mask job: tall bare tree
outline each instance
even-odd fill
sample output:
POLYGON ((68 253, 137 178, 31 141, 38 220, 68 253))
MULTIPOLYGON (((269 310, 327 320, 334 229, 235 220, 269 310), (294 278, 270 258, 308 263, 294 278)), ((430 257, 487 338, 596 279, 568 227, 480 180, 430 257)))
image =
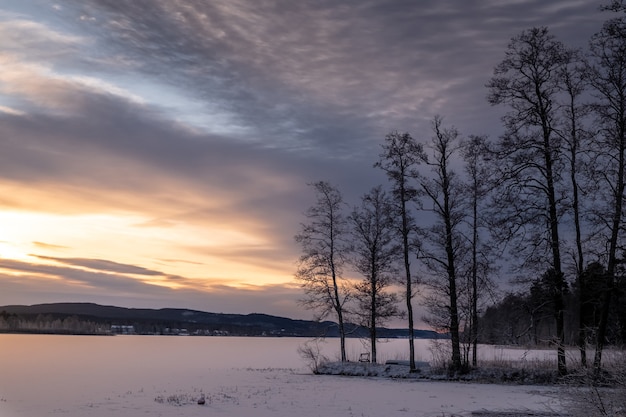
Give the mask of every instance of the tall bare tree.
POLYGON ((392 188, 392 195, 397 234, 402 246, 404 273, 405 299, 408 319, 410 372, 415 372, 414 324, 414 313, 412 303, 415 293, 414 284, 416 279, 412 276, 410 258, 412 251, 412 245, 415 238, 416 228, 415 220, 411 212, 410 205, 415 203, 418 196, 418 191, 412 183, 418 174, 417 167, 423 159, 423 150, 422 145, 417 143, 409 133, 392 132, 386 136, 384 144, 382 145, 383 151, 379 156, 379 160, 374 166, 382 169, 390 180, 392 188))
POLYGON ((435 291, 432 297, 447 298, 442 305, 435 302, 434 306, 437 311, 444 311, 443 323, 451 336, 452 352, 451 365, 454 370, 461 370, 463 366, 461 358, 460 342, 459 285, 459 267, 460 259, 466 251, 467 247, 460 231, 465 215, 462 204, 462 185, 460 179, 452 169, 452 159, 459 151, 458 131, 453 128, 443 129, 441 117, 435 117, 433 121, 434 136, 430 146, 432 154, 422 156, 423 164, 431 168, 431 172, 419 177, 418 182, 427 202, 423 205, 425 210, 431 210, 435 217, 433 225, 424 229, 420 258, 434 277, 428 282, 435 291))
MULTIPOLYGON (((588 86, 587 72, 584 68, 582 57, 579 51, 571 50, 558 71, 559 84, 564 96, 561 107, 563 114, 561 122, 554 131, 562 139, 564 146, 564 158, 569 161, 569 179, 571 191, 570 203, 571 209, 571 214, 574 224, 575 248, 572 254, 576 276, 577 287, 582 288, 583 271, 585 267, 585 252, 583 246, 583 205, 581 199, 582 185, 589 170, 585 168, 586 161, 582 159, 586 156, 584 146, 591 136, 590 132, 584 127, 584 122, 589 113, 589 107, 582 102, 583 95, 588 86)), ((577 343, 579 347, 582 366, 587 367, 586 347, 587 341, 587 332, 583 322, 583 294, 579 290, 579 300, 578 319, 579 325, 577 343)))
POLYGON ((565 197, 557 188, 561 180, 562 149, 560 139, 554 132, 558 112, 556 108, 559 91, 558 70, 568 58, 568 52, 563 44, 555 39, 546 27, 527 29, 510 41, 503 61, 494 68, 494 75, 488 83, 490 104, 507 104, 512 110, 502 118, 507 130, 498 143, 498 154, 494 159, 501 178, 496 212, 499 222, 500 237, 516 243, 515 249, 524 259, 524 266, 546 265, 554 270, 555 288, 554 299, 558 372, 563 375, 567 372, 564 342, 564 292, 566 288, 561 259, 561 238, 559 228, 565 197))
POLYGON ((320 320, 333 313, 339 325, 341 362, 346 361, 346 330, 344 320, 346 303, 350 296, 350 289, 348 283, 343 281, 342 273, 350 250, 347 220, 343 213, 345 206, 342 195, 338 189, 327 182, 321 181, 309 185, 315 189, 317 202, 304 213, 308 222, 301 224, 301 231, 295 236, 295 240, 302 246, 302 253, 295 276, 300 282, 305 294, 301 302, 306 307, 318 312, 317 320, 320 320))
POLYGON ((479 290, 488 290, 493 286, 489 277, 494 268, 490 259, 490 251, 483 241, 481 231, 486 226, 484 212, 479 210, 484 205, 489 192, 489 171, 485 161, 488 147, 486 138, 482 136, 471 136, 463 143, 461 152, 465 163, 465 172, 467 176, 467 186, 465 190, 465 205, 470 214, 468 215, 469 231, 468 237, 471 254, 469 262, 468 281, 470 289, 468 296, 470 311, 468 315, 469 340, 472 350, 472 366, 477 367, 477 353, 479 329, 479 290))
POLYGON ((356 284, 354 295, 357 303, 355 312, 360 324, 369 329, 371 357, 371 363, 377 363, 377 327, 384 325, 390 318, 399 315, 397 304, 398 300, 396 294, 388 291, 395 277, 400 250, 394 227, 393 207, 381 186, 376 186, 362 198, 361 206, 354 209, 349 218, 353 239, 353 263, 357 271, 363 276, 363 280, 356 284))
MULTIPOLYGON (((599 226, 598 235, 605 242, 599 242, 607 247, 607 283, 597 335, 594 362, 596 370, 600 370, 609 317, 609 312, 613 295, 619 260, 620 241, 623 230, 624 193, 626 188, 626 18, 622 16, 605 22, 600 32, 594 35, 589 45, 589 81, 592 87, 592 93, 597 100, 593 107, 600 129, 595 144, 596 153, 594 163, 599 169, 595 172, 597 181, 600 185, 596 197, 596 225, 599 226)), ((615 2, 616 11, 621 10, 621 2, 615 2)))

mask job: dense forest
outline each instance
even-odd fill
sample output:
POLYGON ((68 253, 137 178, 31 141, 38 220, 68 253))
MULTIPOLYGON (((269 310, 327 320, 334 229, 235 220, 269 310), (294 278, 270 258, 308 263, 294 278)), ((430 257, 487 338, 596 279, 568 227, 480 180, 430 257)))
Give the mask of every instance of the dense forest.
MULTIPOLYGON (((566 345, 578 345, 581 365, 588 366, 587 350, 593 353, 593 366, 599 372, 606 344, 622 345, 626 324, 624 302, 624 195, 626 183, 626 5, 616 0, 602 7, 608 17, 583 50, 567 46, 546 27, 532 27, 513 37, 486 83, 488 102, 507 111, 502 118, 503 135, 495 139, 478 134, 463 134, 438 115, 432 118, 431 128, 416 135, 393 130, 384 139, 378 161, 371 162, 387 176, 388 184, 373 186, 356 206, 348 207, 339 188, 326 180, 311 184, 317 199, 307 212, 296 239, 302 250, 296 274, 304 292, 302 305, 338 322, 342 357, 345 361, 344 324, 351 319, 370 329, 372 359, 376 361, 376 329, 392 317, 402 315, 407 318, 409 335, 414 330, 414 303, 429 310, 424 319, 434 328, 450 335, 451 343, 450 369, 460 371, 476 365, 478 342, 552 345, 556 349, 558 374, 567 374, 566 345)), ((413 337, 409 337, 409 358, 414 370, 413 337)))
MULTIPOLYGON (((532 281, 529 291, 507 292, 497 304, 487 307, 479 320, 480 333, 479 338, 482 343, 495 344, 508 344, 528 346, 551 346, 556 331, 553 316, 554 308, 550 294, 550 282, 543 276, 532 281)), ((600 263, 592 263, 586 268, 580 281, 583 287, 579 288, 576 282, 566 291, 564 306, 565 344, 572 346, 578 344, 580 327, 584 329, 586 339, 591 341, 595 339, 602 309, 603 296, 608 282, 606 271, 600 263)), ((620 347, 626 342, 626 281, 620 278, 613 287, 614 300, 610 308, 606 339, 608 344, 620 347)))

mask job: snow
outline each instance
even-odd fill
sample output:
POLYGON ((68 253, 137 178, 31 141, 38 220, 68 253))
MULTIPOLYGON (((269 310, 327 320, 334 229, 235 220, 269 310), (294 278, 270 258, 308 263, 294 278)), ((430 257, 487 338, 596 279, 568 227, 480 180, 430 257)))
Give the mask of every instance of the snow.
POLYGON ((311 374, 297 355, 297 347, 305 340, 282 338, 144 337, 136 336, 91 337, 0 335, 0 417, 63 416, 67 417, 220 416, 262 417, 357 416, 367 417, 390 416, 439 416, 500 415, 514 411, 528 411, 548 413, 561 411, 558 387, 484 384, 375 377, 354 377, 311 374), (198 405, 197 400, 203 396, 206 400, 205 405, 198 405))
POLYGON ((154 416, 344 416, 416 416, 469 415, 477 411, 506 412, 517 410, 550 411, 560 408, 555 389, 546 387, 487 385, 460 383, 308 375, 282 369, 232 369, 209 372, 205 375, 181 376, 148 381, 138 385, 121 380, 114 384, 95 384, 86 390, 78 380, 64 386, 64 393, 45 396, 45 385, 33 380, 26 395, 7 391, 6 400, 0 405, 2 416, 39 416, 54 415, 95 417, 116 416, 138 417, 147 415, 154 416), (203 407, 196 403, 202 394, 207 400, 203 407))

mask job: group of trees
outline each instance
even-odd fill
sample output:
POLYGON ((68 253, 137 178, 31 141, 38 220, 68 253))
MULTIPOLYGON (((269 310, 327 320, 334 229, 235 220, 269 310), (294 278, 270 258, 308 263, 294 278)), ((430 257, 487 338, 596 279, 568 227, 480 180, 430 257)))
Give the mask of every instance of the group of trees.
POLYGON ((340 339, 341 360, 346 361, 345 341, 347 330, 345 318, 349 317, 369 329, 371 344, 371 361, 376 362, 376 331, 387 319, 399 314, 396 295, 388 290, 395 272, 395 262, 397 258, 397 246, 394 239, 392 209, 382 187, 376 187, 363 197, 361 206, 355 207, 349 215, 345 216, 345 204, 342 196, 337 188, 326 182, 312 183, 317 195, 317 203, 306 212, 307 222, 295 239, 303 246, 303 253, 296 276, 301 280, 306 296, 303 300, 304 305, 317 311, 320 320, 332 313, 338 322, 340 339), (343 273, 348 263, 368 279, 352 284, 345 281, 343 273))
POLYGON ((345 325, 347 317, 370 330, 371 361, 376 362, 376 329, 392 317, 400 315, 398 295, 391 291, 393 284, 402 284, 409 325, 409 354, 411 370, 415 370, 413 301, 418 288, 424 287, 426 303, 431 311, 430 322, 436 329, 450 333, 452 344, 452 368, 460 369, 468 364, 468 354, 461 351, 462 337, 468 342, 477 343, 478 292, 488 284, 488 252, 479 238, 481 223, 478 213, 479 202, 486 190, 479 161, 479 150, 484 144, 484 138, 473 137, 461 142, 458 132, 452 128, 444 128, 441 117, 433 120, 433 139, 426 147, 407 133, 394 132, 386 136, 379 159, 374 166, 383 170, 390 182, 390 193, 378 185, 362 197, 360 205, 348 210, 340 191, 329 183, 322 181, 312 184, 318 200, 305 214, 307 219, 296 238, 303 250, 296 276, 301 281, 305 294, 304 305, 317 311, 319 320, 331 314, 338 320, 342 361, 346 360, 345 349, 345 325), (467 162, 467 170, 473 182, 468 184, 450 168, 456 155, 462 156, 467 162), (417 209, 431 213, 433 218, 429 226, 418 222, 417 209), (363 280, 348 280, 344 274, 348 266, 360 274, 363 280), (417 256, 422 268, 414 268, 410 261, 417 256))
MULTIPOLYGON (((496 344, 545 345, 550 343, 555 333, 555 324, 553 316, 552 280, 550 274, 546 273, 533 280, 527 292, 511 292, 505 295, 501 301, 487 308, 480 318, 480 340, 485 343, 496 344)), ((584 340, 595 340, 595 332, 598 328, 602 311, 603 297, 608 282, 605 267, 597 262, 591 262, 580 276, 581 288, 574 281, 564 296, 564 329, 565 344, 571 346, 579 344, 580 332, 582 330, 584 340)), ((609 323, 605 335, 606 342, 616 346, 623 346, 626 341, 626 280, 617 280, 613 290, 613 301, 609 313, 609 323)))
POLYGON ((71 334, 105 334, 110 331, 110 325, 106 326, 91 320, 82 319, 76 316, 68 316, 62 317, 50 315, 40 315, 26 316, 15 314, 10 314, 3 310, 0 314, 0 332, 17 332, 36 333, 71 334))
MULTIPOLYGON (((306 215, 308 221, 296 237, 303 250, 297 275, 302 281, 307 304, 324 314, 334 312, 341 330, 346 315, 361 317, 371 330, 373 354, 375 350, 375 327, 397 312, 394 295, 387 291, 392 283, 402 283, 410 333, 414 324, 412 303, 418 288, 422 290, 421 300, 430 312, 428 319, 431 326, 449 333, 452 345, 451 368, 458 370, 476 362, 479 316, 495 268, 506 264, 533 297, 533 292, 542 294, 539 310, 545 315, 547 308, 553 325, 550 340, 557 348, 559 374, 566 374, 566 323, 576 323, 575 343, 579 346, 582 366, 587 366, 586 344, 595 343, 594 367, 600 371, 603 349, 616 316, 614 304, 617 290, 623 287, 624 199, 626 180, 626 8, 619 0, 603 8, 616 12, 590 40, 586 51, 570 48, 554 37, 546 27, 528 29, 511 39, 503 59, 487 84, 489 103, 509 109, 502 119, 504 132, 497 140, 474 135, 463 139, 456 129, 444 126, 441 116, 432 120, 431 141, 416 141, 409 133, 391 132, 385 139, 377 166, 385 172, 389 180, 388 194, 380 185, 363 197, 362 205, 346 216, 340 190, 325 182, 314 183, 319 199, 306 215), (357 284, 343 276, 349 264, 365 278, 357 284), (576 308, 575 320, 568 316, 576 308)), ((414 370, 413 337, 409 337, 411 366, 414 370)), ((342 357, 345 361, 345 346, 342 339, 342 357)), ((531 314, 530 324, 540 316, 531 314)))

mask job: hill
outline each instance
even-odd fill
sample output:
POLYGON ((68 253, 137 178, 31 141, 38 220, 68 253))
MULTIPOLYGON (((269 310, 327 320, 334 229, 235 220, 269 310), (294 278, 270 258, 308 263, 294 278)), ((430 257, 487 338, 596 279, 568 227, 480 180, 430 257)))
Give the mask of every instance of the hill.
MULTIPOLYGON (((182 334, 205 335, 263 336, 316 337, 318 336, 338 337, 337 325, 329 321, 320 322, 303 320, 298 320, 256 313, 248 315, 215 313, 186 309, 167 308, 159 309, 142 309, 107 306, 91 303, 53 303, 48 304, 0 306, 0 332, 96 334, 124 333, 145 334, 182 334)), ((408 332, 404 329, 392 329, 380 328, 379 333, 380 337, 392 338, 407 337, 408 332)), ((420 338, 433 338, 442 337, 435 332, 426 330, 416 330, 416 336, 420 338)), ((353 337, 363 337, 367 335, 367 330, 353 325, 351 331, 353 337)))

